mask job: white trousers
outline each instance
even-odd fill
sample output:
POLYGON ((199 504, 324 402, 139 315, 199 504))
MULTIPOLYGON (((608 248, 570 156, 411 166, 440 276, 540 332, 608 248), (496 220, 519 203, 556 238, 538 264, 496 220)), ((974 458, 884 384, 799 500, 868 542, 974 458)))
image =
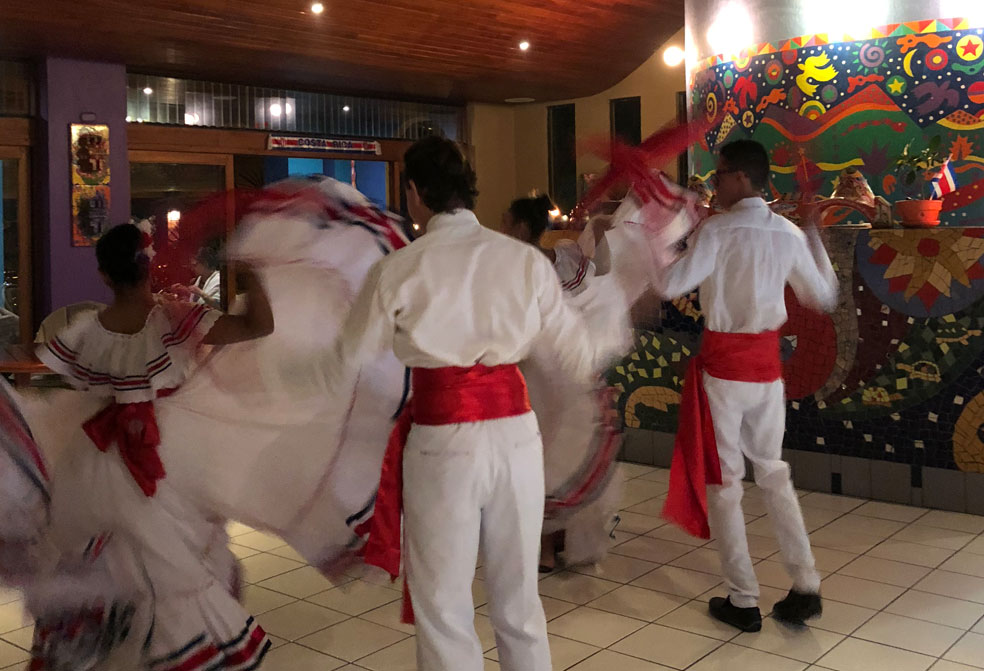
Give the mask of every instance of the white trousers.
POLYGON ((716 379, 704 373, 704 383, 713 420, 722 473, 722 486, 709 486, 707 494, 711 530, 718 542, 722 571, 732 603, 738 607, 752 607, 757 605, 760 594, 759 586, 749 553, 745 522, 741 505, 746 456, 753 466, 755 481, 764 494, 766 507, 779 545, 783 562, 797 591, 815 593, 819 591, 820 583, 798 499, 791 482, 789 467, 781 455, 786 413, 783 382, 763 383, 747 383, 716 379))
POLYGON ((544 504, 544 479, 542 446, 534 414, 482 422, 441 426, 414 426, 409 435, 404 458, 405 563, 416 621, 418 668, 422 671, 483 671, 483 649, 475 631, 472 586, 480 546, 483 552, 491 618, 502 671, 551 671, 551 665, 544 614, 538 591, 538 556, 544 504))

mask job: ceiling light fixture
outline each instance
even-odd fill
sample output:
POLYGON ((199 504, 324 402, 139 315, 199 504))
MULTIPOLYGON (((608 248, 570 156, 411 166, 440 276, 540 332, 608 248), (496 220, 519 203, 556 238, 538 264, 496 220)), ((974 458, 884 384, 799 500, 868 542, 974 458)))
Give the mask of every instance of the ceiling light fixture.
POLYGON ((508 98, 504 100, 505 103, 512 104, 522 104, 535 102, 535 99, 530 97, 516 97, 514 98, 508 98))
POLYGON ((321 2, 316 2, 311 5, 310 9, 314 14, 318 15, 323 13, 325 8, 321 2))
POLYGON ((676 67, 682 64, 686 58, 686 54, 684 50, 678 46, 673 45, 666 48, 663 53, 663 59, 665 64, 670 67, 676 67))
POLYGON ((148 86, 143 89, 143 93, 148 96, 152 94, 153 93, 153 89, 152 88, 148 86))
POLYGON ((282 106, 278 103, 274 103, 270 105, 269 110, 271 116, 276 117, 280 117, 283 111, 282 106))
POLYGON ((520 50, 525 52, 525 51, 529 50, 530 46, 529 42, 524 40, 519 43, 519 48, 520 50))
POLYGON ((350 112, 350 108, 351 109, 348 105, 344 105, 346 106, 343 106, 342 111, 347 113, 350 112))

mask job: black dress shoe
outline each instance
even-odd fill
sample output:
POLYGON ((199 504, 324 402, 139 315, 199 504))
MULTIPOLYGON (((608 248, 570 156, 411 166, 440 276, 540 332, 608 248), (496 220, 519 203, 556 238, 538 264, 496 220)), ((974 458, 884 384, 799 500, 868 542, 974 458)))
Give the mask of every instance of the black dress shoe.
POLYGON ((822 601, 819 594, 811 593, 803 593, 792 590, 783 600, 775 604, 773 614, 776 620, 792 625, 803 626, 807 620, 820 616, 822 612, 822 601))
POLYGON ((733 605, 729 598, 715 597, 709 601, 709 612, 716 619, 742 631, 751 633, 760 631, 762 627, 762 620, 760 611, 758 607, 740 608, 733 605))

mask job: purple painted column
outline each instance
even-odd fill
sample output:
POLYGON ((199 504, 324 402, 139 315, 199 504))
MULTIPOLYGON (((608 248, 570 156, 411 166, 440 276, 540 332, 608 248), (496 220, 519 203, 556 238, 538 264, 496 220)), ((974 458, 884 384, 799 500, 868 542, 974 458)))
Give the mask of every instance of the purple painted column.
POLYGON ((46 58, 40 66, 41 92, 40 104, 41 130, 39 161, 35 173, 40 187, 37 235, 35 318, 37 322, 52 311, 65 305, 88 300, 108 302, 110 294, 98 275, 94 247, 71 247, 71 230, 70 123, 83 123, 82 114, 95 116, 86 122, 109 125, 110 132, 111 223, 122 223, 128 221, 130 209, 130 186, 126 131, 126 70, 124 65, 55 58, 46 58))

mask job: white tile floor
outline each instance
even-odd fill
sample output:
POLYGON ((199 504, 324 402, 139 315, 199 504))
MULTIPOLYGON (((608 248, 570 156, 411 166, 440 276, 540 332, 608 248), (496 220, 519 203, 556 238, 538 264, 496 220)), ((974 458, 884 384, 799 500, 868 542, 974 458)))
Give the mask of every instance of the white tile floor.
MULTIPOLYGON (((664 525, 658 514, 667 489, 668 471, 625 464, 628 479, 616 547, 602 565, 558 573, 540 581, 556 669, 579 671, 800 671, 807 669, 842 671, 966 671, 984 668, 984 518, 805 492, 800 497, 824 581, 825 613, 809 630, 793 631, 768 618, 759 634, 742 634, 709 618, 705 601, 722 592, 713 542, 706 545, 664 525)), ((399 623, 401 591, 378 574, 353 575, 348 583, 333 587, 277 539, 235 524, 230 531, 247 578, 246 603, 274 639, 275 647, 263 668, 267 671, 415 671, 413 629, 399 623)), ((751 549, 763 587, 762 609, 766 613, 789 589, 758 489, 748 488, 745 503, 751 549)), ((0 669, 23 669, 32 634, 14 594, 0 592, 0 669)), ((487 616, 486 593, 479 568, 475 584, 476 628, 486 652, 486 669, 498 669, 493 632, 487 616)))

